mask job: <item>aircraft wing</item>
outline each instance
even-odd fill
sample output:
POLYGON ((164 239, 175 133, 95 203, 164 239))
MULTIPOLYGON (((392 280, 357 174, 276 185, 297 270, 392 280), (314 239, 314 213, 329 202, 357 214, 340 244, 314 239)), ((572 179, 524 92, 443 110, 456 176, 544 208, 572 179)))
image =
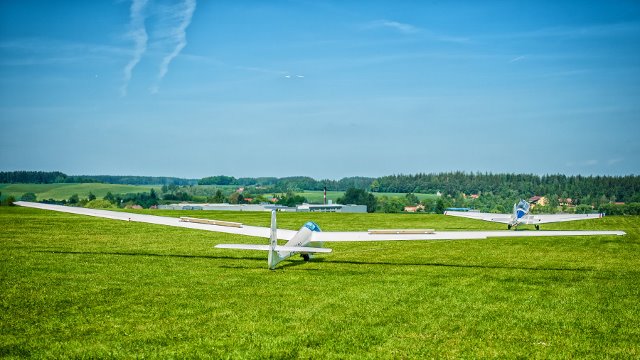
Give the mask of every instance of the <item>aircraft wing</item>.
POLYGON ((382 234, 367 232, 313 232, 311 242, 353 242, 396 241, 417 241, 440 240, 458 240, 485 239, 493 237, 536 237, 559 236, 619 235, 625 235, 625 231, 515 231, 506 230, 502 231, 447 231, 416 234, 382 234))
MULTIPOLYGON (((449 240, 484 239, 491 237, 560 236, 599 235, 625 235, 623 231, 446 231, 440 232, 432 231, 416 233, 408 233, 401 229, 401 233, 359 232, 313 232, 311 242, 340 242, 363 241, 390 241, 413 240, 449 240)), ((195 229, 264 238, 270 238, 270 228, 243 225, 239 227, 235 227, 189 222, 183 222, 178 218, 139 214, 124 212, 73 207, 19 201, 14 204, 21 206, 111 219, 138 222, 195 229)), ((290 240, 296 235, 297 231, 278 229, 277 234, 279 240, 290 240)), ((258 250, 265 250, 268 245, 230 244, 225 245, 221 244, 216 247, 229 246, 246 246, 245 249, 258 250)), ((310 252, 319 252, 318 248, 312 248, 308 249, 299 247, 288 249, 282 246, 278 246, 277 250, 281 251, 310 252)))
MULTIPOLYGON (((333 250, 326 248, 309 247, 295 246, 279 246, 275 246, 273 250, 278 251, 295 252, 318 253, 329 253, 333 250)), ((271 249, 270 245, 239 244, 219 244, 215 246, 215 248, 236 249, 247 250, 270 251, 271 249)))
POLYGON ((475 212, 469 211, 471 212, 455 211, 447 211, 443 214, 451 216, 462 217, 480 220, 509 224, 511 221, 511 215, 507 214, 499 214, 489 213, 475 212))
MULTIPOLYGON (((250 236, 264 238, 270 238, 270 228, 242 225, 238 227, 225 226, 182 221, 178 218, 114 211, 65 206, 37 203, 19 201, 13 203, 20 206, 34 208, 98 217, 126 221, 139 222, 162 225, 195 229, 225 233, 250 236)), ((294 237, 297 232, 292 230, 278 229, 277 233, 278 239, 287 241, 294 237)))
POLYGON ((538 214, 534 215, 528 215, 523 218, 522 223, 531 225, 532 224, 538 224, 560 222, 572 221, 579 220, 599 218, 603 217, 603 214, 538 214))

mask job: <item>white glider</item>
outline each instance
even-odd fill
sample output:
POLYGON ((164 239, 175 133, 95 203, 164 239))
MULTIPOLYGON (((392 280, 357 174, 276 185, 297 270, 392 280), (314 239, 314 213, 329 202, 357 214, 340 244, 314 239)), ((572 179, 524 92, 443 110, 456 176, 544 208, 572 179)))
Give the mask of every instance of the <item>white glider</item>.
POLYGON ((480 220, 507 224, 508 229, 514 229, 521 225, 535 225, 536 230, 540 230, 540 224, 600 218, 605 214, 537 214, 533 215, 529 214, 531 206, 526 200, 522 200, 514 205, 512 214, 500 214, 476 212, 472 211, 467 212, 459 211, 446 211, 445 215, 475 219, 480 220))
POLYGON ((274 269, 278 263, 294 255, 299 254, 306 260, 310 259, 312 254, 321 253, 328 253, 333 250, 322 247, 324 242, 380 241, 412 241, 485 239, 491 237, 526 237, 559 236, 612 235, 626 235, 624 231, 435 231, 431 229, 400 229, 370 230, 366 232, 321 232, 320 227, 314 222, 308 222, 297 231, 277 229, 275 210, 271 214, 271 228, 259 227, 221 221, 202 219, 168 217, 64 206, 18 201, 13 204, 21 206, 84 215, 127 221, 139 222, 203 230, 264 238, 269 238, 269 244, 217 244, 215 248, 230 249, 268 251, 268 269, 274 269), (278 240, 288 241, 283 245, 278 245, 278 240))

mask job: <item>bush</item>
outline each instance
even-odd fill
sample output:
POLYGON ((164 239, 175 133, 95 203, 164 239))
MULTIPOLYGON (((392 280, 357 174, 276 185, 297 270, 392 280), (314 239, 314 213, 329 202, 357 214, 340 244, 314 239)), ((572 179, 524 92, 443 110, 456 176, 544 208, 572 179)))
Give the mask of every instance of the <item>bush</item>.
POLYGON ((636 203, 631 203, 627 204, 626 214, 629 215, 640 215, 640 203, 634 202, 636 203))
POLYGON ((588 214, 593 212, 592 206, 584 204, 579 204, 575 209, 575 213, 578 214, 588 214))
POLYGON ((22 201, 32 202, 36 202, 37 200, 36 194, 32 192, 28 192, 28 193, 23 194, 20 199, 22 201))
POLYGON ((2 206, 14 206, 13 202, 17 201, 16 200, 13 196, 9 196, 5 198, 0 202, 1 207, 2 206))
POLYGON ((376 197, 372 194, 364 190, 355 188, 348 188, 343 197, 337 199, 338 203, 348 205, 348 204, 367 205, 367 212, 375 212, 377 205, 377 201, 376 197))
POLYGON ((606 214, 607 215, 624 215, 626 206, 624 205, 608 204, 604 204, 600 206, 599 211, 606 214))
POLYGON ((604 213, 608 215, 640 215, 640 203, 634 202, 626 204, 604 204, 600 206, 599 211, 604 213))
POLYGON ((84 206, 87 208, 98 209, 111 208, 115 208, 115 205, 110 202, 110 201, 102 199, 95 199, 90 201, 84 206))

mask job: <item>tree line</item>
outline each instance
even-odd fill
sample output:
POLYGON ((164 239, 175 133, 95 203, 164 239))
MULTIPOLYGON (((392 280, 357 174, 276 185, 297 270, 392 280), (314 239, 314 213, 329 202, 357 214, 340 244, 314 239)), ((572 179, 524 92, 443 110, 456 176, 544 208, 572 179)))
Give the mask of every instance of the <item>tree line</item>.
POLYGON ((64 183, 98 183, 117 184, 140 185, 158 185, 162 184, 191 185, 197 184, 198 179, 187 179, 172 177, 133 176, 103 175, 83 175, 73 176, 57 171, 50 172, 40 171, 8 171, 6 172, 0 172, 0 183, 20 183, 41 184, 64 183))
POLYGON ((304 191, 319 191, 326 188, 329 191, 345 191, 350 188, 354 188, 368 190, 375 179, 367 177, 346 177, 339 180, 333 180, 329 179, 317 180, 310 177, 300 176, 277 178, 273 177, 243 178, 237 178, 230 176, 221 175, 202 178, 198 181, 198 185, 219 185, 224 186, 228 185, 245 186, 252 186, 261 189, 265 189, 265 193, 271 192, 304 191))
POLYGON ((32 171, 11 171, 7 172, 0 172, 0 183, 34 183, 38 184, 61 183, 65 181, 68 176, 61 172, 56 171, 54 172, 32 171))
MULTIPOLYGON (((86 198, 80 198, 78 194, 73 194, 67 199, 62 200, 50 199, 46 199, 40 200, 40 202, 49 204, 66 205, 91 208, 125 208, 135 206, 139 206, 143 208, 150 208, 159 205, 161 198, 152 188, 149 192, 132 193, 122 194, 113 194, 110 192, 100 199, 90 192, 86 198)), ((37 201, 35 193, 26 193, 21 196, 20 200, 33 202, 37 201)))
POLYGON ((562 175, 504 174, 451 172, 446 173, 405 175, 394 175, 381 177, 374 180, 371 185, 370 190, 374 192, 433 193, 439 192, 445 195, 456 196, 461 193, 468 194, 482 194, 489 193, 506 198, 523 198, 538 195, 553 195, 562 198, 582 199, 586 197, 595 198, 606 197, 609 201, 628 202, 640 202, 640 177, 635 175, 619 176, 584 176, 578 175, 572 176, 562 175))

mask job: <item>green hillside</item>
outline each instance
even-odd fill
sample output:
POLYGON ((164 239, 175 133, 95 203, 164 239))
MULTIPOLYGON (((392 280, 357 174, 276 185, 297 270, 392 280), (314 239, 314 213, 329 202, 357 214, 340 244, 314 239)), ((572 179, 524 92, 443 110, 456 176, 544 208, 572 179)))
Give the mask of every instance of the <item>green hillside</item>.
MULTIPOLYGON (((549 225, 546 229, 620 229, 628 232, 625 237, 526 238, 424 242, 334 243, 333 252, 306 263, 296 257, 284 262, 274 271, 267 270, 265 253, 214 249, 215 244, 233 242, 267 243, 259 239, 196 230, 120 221, 17 207, 0 207, 0 306, 0 357, 67 358, 448 358, 639 358, 640 346, 640 217, 607 217, 595 220, 549 225)), ((297 230, 306 220, 314 220, 325 230, 363 230, 374 228, 498 229, 501 225, 438 215, 396 214, 279 213, 279 226, 297 230)), ((269 225, 269 213, 260 213, 146 210, 140 212, 173 216, 208 217, 254 225, 269 225)))
POLYGON ((31 192, 36 194, 38 200, 51 199, 60 200, 67 199, 74 194, 78 194, 80 198, 86 198, 91 192, 98 197, 103 197, 109 192, 114 194, 123 193, 130 193, 147 192, 151 189, 159 190, 160 186, 107 184, 99 183, 82 183, 78 184, 70 183, 55 183, 53 184, 0 184, 0 190, 3 196, 12 196, 18 198, 25 193, 31 192))

